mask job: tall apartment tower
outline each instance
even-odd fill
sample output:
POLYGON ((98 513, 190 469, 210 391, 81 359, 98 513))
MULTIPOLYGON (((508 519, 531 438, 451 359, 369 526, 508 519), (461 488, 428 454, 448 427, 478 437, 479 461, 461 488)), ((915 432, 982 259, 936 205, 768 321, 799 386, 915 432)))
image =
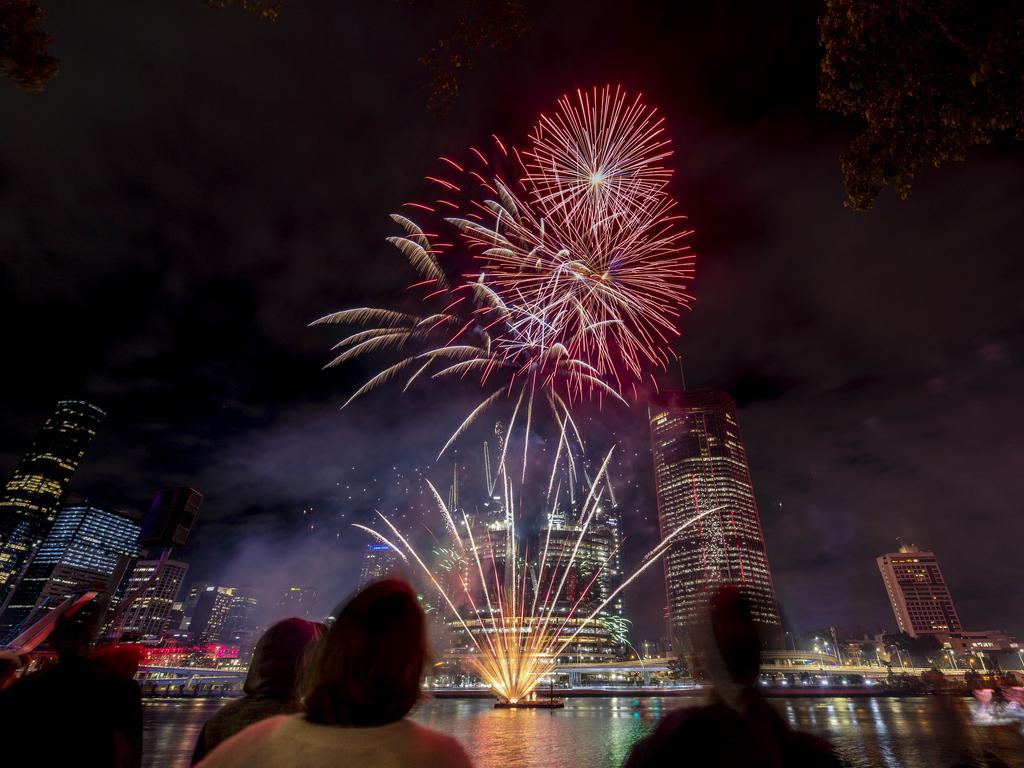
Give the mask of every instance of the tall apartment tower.
POLYGON ((65 400, 58 403, 29 449, 19 461, 0 494, 0 608, 6 605, 31 558, 49 532, 68 486, 106 414, 97 406, 81 401, 65 400))
POLYGON ((554 586, 565 580, 561 590, 539 588, 537 611, 568 617, 560 621, 559 635, 567 642, 558 659, 560 663, 610 661, 624 657, 628 646, 628 622, 625 618, 621 593, 601 607, 622 583, 620 549, 622 540, 621 515, 612 476, 621 475, 621 456, 614 455, 613 460, 594 492, 601 492, 601 502, 589 506, 589 489, 599 467, 584 462, 578 465, 581 474, 575 481, 566 466, 558 478, 563 488, 571 490, 549 511, 546 523, 531 546, 533 563, 542 580, 554 586), (598 611, 593 622, 586 621, 594 611, 598 611), (540 561, 544 553, 546 557, 542 571, 540 561))
POLYGON ((150 581, 159 563, 157 560, 139 560, 129 576, 127 595, 139 595, 125 611, 122 629, 123 633, 158 637, 168 628, 174 603, 188 569, 188 564, 173 560, 165 560, 154 580, 150 581))
POLYGON ((664 393, 651 403, 649 410, 659 521, 663 538, 701 513, 709 512, 676 537, 663 556, 667 594, 670 636, 677 652, 689 646, 691 629, 704 620, 703 611, 709 591, 721 584, 735 584, 746 593, 766 647, 781 647, 782 630, 759 515, 734 401, 729 394, 714 389, 664 393))
POLYGON ((897 553, 887 553, 876 559, 900 631, 914 637, 922 635, 946 635, 962 631, 962 626, 951 596, 934 553, 929 551, 922 551, 915 545, 902 545, 897 553))
POLYGON ((403 571, 403 560, 401 555, 389 546, 379 542, 370 542, 364 551, 357 588, 361 590, 369 584, 377 580, 392 576, 399 576, 403 571))
POLYGON ((88 504, 78 504, 63 507, 51 529, 21 578, 0 618, 0 634, 16 626, 36 609, 47 610, 55 607, 76 591, 89 590, 110 593, 117 587, 127 569, 138 555, 138 539, 141 527, 139 519, 130 513, 106 509, 88 504))

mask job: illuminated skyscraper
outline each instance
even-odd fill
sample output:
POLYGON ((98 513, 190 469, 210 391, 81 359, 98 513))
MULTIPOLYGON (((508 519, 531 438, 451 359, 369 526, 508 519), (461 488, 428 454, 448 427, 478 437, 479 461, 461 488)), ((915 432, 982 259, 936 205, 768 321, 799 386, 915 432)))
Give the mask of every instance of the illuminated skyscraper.
POLYGON ((364 551, 358 585, 360 590, 372 582, 387 577, 401 575, 403 562, 401 555, 389 546, 381 543, 370 542, 364 551))
POLYGON ((154 579, 152 575, 160 562, 155 560, 140 560, 135 565, 129 578, 126 599, 135 598, 125 610, 122 629, 123 633, 159 637, 168 627, 174 603, 188 569, 188 564, 170 559, 165 561, 154 579))
POLYGON ((766 645, 777 648, 781 643, 781 625, 747 459, 732 397, 716 389, 666 393, 651 404, 649 411, 656 487, 661 532, 664 537, 701 512, 713 510, 678 536, 664 554, 670 633, 677 651, 687 647, 691 628, 703 618, 701 614, 708 591, 720 584, 737 584, 746 594, 766 645))
POLYGON ((285 588, 278 596, 273 605, 272 619, 277 620, 294 616, 314 621, 320 621, 324 615, 316 612, 320 593, 310 587, 300 586, 291 586, 285 588))
POLYGON ((6 605, 31 557, 48 533, 56 518, 59 505, 72 478, 105 416, 102 410, 86 401, 59 401, 30 448, 21 458, 0 495, 0 609, 6 605))
MULTIPOLYGON (((586 621, 621 582, 618 553, 620 540, 618 517, 613 508, 600 508, 585 531, 578 522, 551 522, 549 531, 542 531, 536 543, 537 552, 547 545, 547 566, 544 573, 546 582, 555 585, 565 581, 557 601, 542 599, 538 602, 538 613, 552 611, 553 616, 570 616, 559 621, 559 636, 567 640, 575 636, 566 646, 559 658, 560 662, 608 661, 624 657, 626 649, 628 623, 624 618, 622 600, 617 598, 599 611, 593 621, 586 621)), ((553 595, 557 590, 544 591, 543 596, 553 595)))
POLYGON ((109 593, 116 587, 134 558, 138 556, 137 542, 141 526, 139 519, 131 514, 84 504, 63 507, 50 531, 25 571, 0 619, 0 632, 16 626, 36 608, 51 609, 77 590, 92 590, 109 593))
POLYGON ((961 632, 963 628, 934 553, 920 550, 914 545, 902 545, 898 553, 887 553, 876 559, 900 631, 914 637, 922 635, 945 635, 961 632))
POLYGON ((592 480, 599 468, 584 461, 579 467, 581 474, 575 484, 567 466, 560 478, 569 492, 551 511, 532 548, 536 558, 546 549, 545 581, 553 585, 565 581, 557 601, 547 602, 558 591, 541 588, 544 598, 539 601, 538 611, 553 610, 553 615, 565 614, 571 618, 563 620, 560 635, 567 640, 579 631, 559 657, 560 662, 609 661, 625 656, 628 640, 628 622, 625 618, 621 593, 598 612, 593 621, 586 621, 621 583, 622 575, 620 556, 621 538, 621 515, 612 478, 622 475, 621 456, 614 453, 606 475, 594 490, 603 498, 593 509, 594 514, 586 525, 582 514, 592 480), (564 572, 570 560, 569 573, 564 572))
POLYGON ((249 591, 234 587, 217 586, 204 582, 196 596, 192 612, 189 616, 188 630, 198 642, 230 642, 237 639, 241 635, 254 629, 253 621, 258 599, 249 591))

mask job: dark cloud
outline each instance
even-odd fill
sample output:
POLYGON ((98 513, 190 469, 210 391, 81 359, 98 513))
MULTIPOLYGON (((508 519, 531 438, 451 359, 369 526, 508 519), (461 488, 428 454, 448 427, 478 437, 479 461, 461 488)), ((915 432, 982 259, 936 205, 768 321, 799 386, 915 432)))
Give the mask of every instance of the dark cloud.
MULTIPOLYGON (((342 306, 403 301, 404 266, 384 242, 388 212, 418 195, 435 158, 497 133, 515 138, 566 89, 613 81, 646 93, 664 109, 675 145, 676 191, 696 230, 697 300, 679 347, 689 385, 729 388, 737 399, 779 595, 798 626, 892 624, 873 559, 901 537, 936 549, 968 627, 1023 630, 1017 551, 1024 457, 1018 396, 1024 382, 1019 222, 1024 200, 1024 164, 1018 152, 981 151, 966 164, 923 173, 906 204, 885 195, 869 215, 843 210, 838 158, 851 129, 816 111, 815 8, 802 3, 651 4, 632 13, 610 2, 528 6, 530 31, 501 50, 480 53, 448 118, 434 118, 425 107, 428 76, 417 62, 427 44, 454 22, 443 5, 290 3, 276 24, 183 1, 114 3, 85 16, 59 3, 45 3, 63 70, 42 95, 0 87, 0 309, 6 346, 0 470, 11 468, 56 398, 71 394, 95 398, 112 414, 75 483, 76 490, 144 507, 156 487, 190 482, 207 495, 190 551, 195 574, 240 579, 256 571, 272 587, 299 576, 341 596, 351 586, 362 541, 347 524, 378 506, 405 507, 444 438, 470 407, 470 391, 381 392, 342 412, 339 404, 373 369, 362 364, 322 373, 331 332, 305 327, 311 319, 342 306)), ((595 412, 591 426, 622 441, 628 557, 635 560, 657 537, 644 406, 595 412)), ((627 598, 643 636, 659 633, 661 575, 653 570, 627 598)))

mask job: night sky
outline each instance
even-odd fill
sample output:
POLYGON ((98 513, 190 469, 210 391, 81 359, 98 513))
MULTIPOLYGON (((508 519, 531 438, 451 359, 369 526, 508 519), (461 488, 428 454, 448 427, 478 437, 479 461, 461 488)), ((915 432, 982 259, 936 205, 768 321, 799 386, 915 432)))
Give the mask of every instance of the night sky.
MULTIPOLYGON (((696 231, 697 301, 678 344, 689 385, 726 388, 737 398, 778 596, 793 626, 894 627, 874 558, 904 539, 936 550, 966 628, 1023 631, 1024 384, 1024 156, 1006 147, 975 151, 965 164, 921 172, 908 202, 886 191, 868 214, 844 209, 838 157, 858 126, 816 109, 818 53, 815 4, 717 2, 652 4, 527 2, 525 34, 479 54, 447 116, 427 109, 430 75, 418 61, 438 37, 452 32, 462 3, 288 2, 276 25, 236 9, 212 10, 196 0, 101 3, 42 2, 62 70, 41 95, 0 81, 0 308, 4 331, 4 406, 0 411, 0 474, 9 472, 58 398, 84 396, 111 413, 73 485, 75 493, 145 509, 154 489, 191 484, 206 495, 199 526, 184 556, 194 575, 267 585, 315 581, 329 604, 352 588, 364 535, 348 527, 376 506, 401 506, 418 468, 434 477, 429 461, 472 402, 473 390, 382 391, 341 412, 345 396, 373 372, 372 361, 321 372, 335 335, 306 323, 334 309, 399 301, 411 273, 383 237, 395 233, 387 214, 420 195, 439 154, 458 154, 495 132, 514 142, 567 90, 614 82, 643 93, 663 110, 674 145, 675 192, 696 231)), ((628 560, 653 543, 656 527, 644 407, 594 417, 612 424, 632 461, 635 509, 626 519, 628 560)), ((654 572, 626 595, 637 639, 660 635, 661 573, 654 572)))

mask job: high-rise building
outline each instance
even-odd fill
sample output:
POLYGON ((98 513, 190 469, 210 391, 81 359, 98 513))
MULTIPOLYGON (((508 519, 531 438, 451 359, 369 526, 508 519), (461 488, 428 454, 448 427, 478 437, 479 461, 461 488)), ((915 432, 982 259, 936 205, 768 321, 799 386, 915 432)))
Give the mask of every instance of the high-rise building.
POLYGON ((297 586, 291 586, 285 588, 278 596, 273 605, 272 618, 276 620, 291 617, 298 617, 318 621, 322 618, 322 614, 315 614, 319 596, 317 591, 309 587, 297 586))
MULTIPOLYGON (((257 605, 257 599, 251 592, 239 588, 204 584, 198 593, 189 620, 188 628, 194 639, 199 642, 237 642, 254 630, 254 616, 257 605)), ((193 585, 188 598, 192 598, 193 585)))
POLYGON ((374 581, 401 573, 403 561, 402 556, 391 547, 382 543, 372 542, 367 545, 363 555, 358 585, 358 589, 362 589, 370 583, 374 581))
POLYGON ((29 449, 19 461, 0 495, 0 610, 6 605, 31 558, 50 530, 69 484, 106 414, 99 408, 87 402, 67 400, 59 402, 29 449))
POLYGON ((691 629, 704 619, 702 614, 709 591, 721 584, 735 584, 746 594, 766 647, 781 647, 781 625, 747 458, 732 397, 716 389, 666 393, 651 403, 649 410, 660 530, 663 539, 702 513, 708 513, 676 536, 663 555, 671 639, 676 652, 688 647, 691 629))
MULTIPOLYGON (((621 543, 620 514, 609 472, 600 482, 601 503, 585 505, 590 497, 588 490, 596 467, 582 467, 582 485, 577 492, 568 494, 552 510, 532 550, 544 558, 543 580, 553 586, 562 584, 561 590, 541 588, 543 597, 538 603, 538 611, 567 616, 560 624, 559 636, 568 642, 557 660, 564 663, 609 661, 626 656, 628 623, 623 615, 623 603, 621 593, 601 607, 621 583, 620 547, 621 543)), ((562 479, 571 488, 571 478, 568 469, 562 479)))
POLYGON ((195 613, 200 597, 208 590, 215 589, 217 585, 213 582, 205 581, 195 582, 190 584, 185 597, 181 602, 181 609, 183 617, 182 629, 189 629, 192 618, 195 613))
POLYGON ((922 551, 915 545, 902 545, 898 552, 885 554, 877 558, 877 563, 900 631, 914 637, 922 635, 945 635, 962 632, 963 628, 934 552, 922 551))
POLYGON ((122 633, 159 637, 168 627, 176 598, 188 569, 187 563, 168 559, 164 561, 158 573, 154 576, 159 560, 141 560, 137 562, 129 577, 125 600, 133 601, 124 609, 122 633))
POLYGON ((90 504, 63 506, 49 532, 25 571, 0 618, 0 633, 16 626, 36 609, 50 610, 76 591, 89 590, 110 593, 116 588, 133 559, 138 556, 137 543, 141 525, 137 515, 131 513, 101 508, 90 504))
POLYGON ((244 647, 254 645, 260 628, 257 624, 257 610, 259 606, 259 600, 255 593, 251 590, 240 588, 232 588, 232 600, 224 624, 221 637, 224 642, 240 644, 244 647))

